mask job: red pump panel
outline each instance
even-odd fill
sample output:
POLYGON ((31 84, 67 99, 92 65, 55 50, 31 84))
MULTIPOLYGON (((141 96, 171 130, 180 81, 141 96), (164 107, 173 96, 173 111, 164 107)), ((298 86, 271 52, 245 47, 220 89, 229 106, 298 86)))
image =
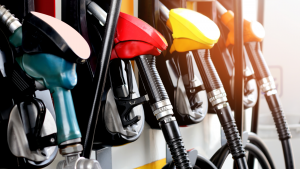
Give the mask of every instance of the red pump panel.
POLYGON ((137 18, 127 14, 120 12, 118 23, 116 30, 115 40, 114 38, 115 45, 114 50, 113 48, 111 59, 117 58, 126 59, 131 59, 137 56, 142 55, 150 54, 155 56, 160 55, 161 51, 166 50, 167 46, 167 43, 163 36, 156 30, 152 27, 143 21, 137 18))
POLYGON ((34 3, 35 7, 35 11, 41 13, 49 15, 53 17, 55 17, 55 0, 36 0, 34 1, 35 5, 34 3))

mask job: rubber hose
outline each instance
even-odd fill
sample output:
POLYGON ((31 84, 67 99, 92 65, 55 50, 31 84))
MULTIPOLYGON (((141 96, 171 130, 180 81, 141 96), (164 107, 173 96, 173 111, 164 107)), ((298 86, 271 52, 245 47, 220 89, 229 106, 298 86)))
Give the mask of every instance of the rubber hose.
POLYGON ((198 51, 193 51, 193 54, 199 70, 202 78, 203 78, 203 82, 206 90, 207 92, 211 92, 212 90, 222 88, 223 86, 223 85, 217 72, 211 59, 209 50, 196 50, 198 51))
POLYGON ((173 163, 174 162, 177 169, 191 169, 192 167, 190 164, 189 158, 186 150, 184 146, 179 128, 179 127, 176 121, 172 121, 165 123, 166 122, 162 119, 159 123, 166 141, 173 159, 173 163))
MULTIPOLYGON (((258 147, 253 144, 249 143, 246 143, 245 148, 246 151, 250 151, 248 152, 253 155, 258 161, 262 168, 267 169, 271 168, 269 164, 267 159, 264 154, 258 147)), ((216 152, 220 152, 219 153, 214 155, 215 157, 219 157, 217 158, 219 159, 215 158, 215 159, 213 162, 216 166, 218 169, 222 168, 225 161, 229 153, 228 145, 224 145, 216 152)), ((240 167, 246 167, 248 166, 244 166, 245 162, 246 161, 242 162, 242 160, 246 160, 244 159, 246 158, 240 158, 241 160, 240 160, 235 164, 238 165, 240 167)))
MULTIPOLYGON (((168 95, 163 84, 159 75, 156 68, 156 60, 155 56, 149 55, 141 55, 136 57, 136 61, 144 86, 149 97, 150 104, 153 104, 163 100, 169 99, 168 95)), ((171 118, 168 116, 160 119, 159 124, 162 130, 164 136, 169 148, 174 162, 177 169, 191 169, 192 167, 190 164, 188 156, 182 140, 181 134, 176 120, 174 121, 169 121, 167 122, 163 119, 167 118, 171 118)))
POLYGON ((251 43, 246 43, 245 46, 246 50, 253 67, 255 74, 257 80, 260 80, 267 77, 271 76, 271 74, 268 68, 267 63, 266 63, 264 58, 261 52, 260 45, 259 43, 255 42, 249 42, 251 43))
MULTIPOLYGON (((282 143, 283 152, 284 152, 286 168, 291 169, 295 168, 294 167, 293 157, 291 147, 290 149, 290 144, 289 139, 291 138, 291 134, 288 127, 284 113, 280 104, 279 99, 277 94, 273 94, 269 96, 265 94, 266 99, 272 114, 279 137, 282 143)), ((271 76, 271 74, 263 56, 260 49, 260 44, 257 42, 251 42, 246 44, 245 45, 246 49, 253 66, 257 80, 260 80, 267 77, 271 76)))
MULTIPOLYGON (((195 165, 194 167, 193 165, 193 169, 217 169, 217 167, 209 160, 199 155, 198 154, 195 165)), ((174 165, 174 164, 173 160, 172 162, 164 166, 163 169, 176 169, 174 165)), ((227 150, 227 147, 226 148, 227 150)))
POLYGON ((242 142, 241 143, 241 138, 234 119, 232 115, 231 114, 231 110, 229 105, 220 109, 216 108, 215 109, 215 110, 217 114, 224 131, 226 137, 230 152, 235 160, 240 158, 244 158, 245 157, 245 153, 242 142))
POLYGON ((226 159, 229 154, 229 150, 227 144, 225 144, 211 157, 210 161, 212 161, 212 162, 217 168, 221 168, 223 165, 226 159))
POLYGON ((275 169, 275 166, 272 158, 268 149, 267 150, 267 146, 264 143, 255 133, 249 132, 248 135, 248 140, 253 144, 259 148, 263 153, 267 159, 269 163, 271 168, 274 169, 275 169))
POLYGON ((193 168, 190 165, 188 157, 186 153, 182 139, 181 138, 167 143, 169 147, 171 154, 173 158, 173 160, 177 169, 184 169, 193 168))
POLYGON ((270 169, 271 167, 267 159, 264 154, 258 147, 253 144, 249 143, 247 143, 245 147, 246 152, 247 151, 249 151, 250 154, 254 155, 260 164, 263 169, 270 169))
POLYGON ((238 129, 237 128, 236 123, 233 121, 227 123, 222 125, 224 130, 227 141, 227 143, 229 147, 230 152, 232 155, 234 159, 236 159, 240 158, 245 157, 245 153, 241 140, 238 129))
POLYGON ((141 55, 138 57, 136 57, 136 61, 139 71, 141 77, 145 88, 149 97, 149 100, 151 104, 164 100, 169 99, 168 95, 163 84, 159 74, 156 68, 156 57, 151 55, 141 55))
MULTIPOLYGON (((195 166, 199 167, 197 168, 210 169, 217 169, 217 167, 209 160, 199 155, 198 154, 197 159, 195 166)), ((195 167, 193 168, 195 169, 195 167)))
POLYGON ((283 140, 291 138, 291 134, 288 127, 284 113, 281 105, 279 101, 279 98, 277 94, 273 94, 269 96, 266 94, 265 93, 265 97, 270 109, 272 113, 273 119, 275 123, 279 137, 280 140, 283 140))
POLYGON ((295 167, 295 165, 293 159, 293 155, 291 147, 290 140, 288 139, 284 140, 281 140, 283 150, 285 161, 285 163, 286 169, 294 169, 295 167))

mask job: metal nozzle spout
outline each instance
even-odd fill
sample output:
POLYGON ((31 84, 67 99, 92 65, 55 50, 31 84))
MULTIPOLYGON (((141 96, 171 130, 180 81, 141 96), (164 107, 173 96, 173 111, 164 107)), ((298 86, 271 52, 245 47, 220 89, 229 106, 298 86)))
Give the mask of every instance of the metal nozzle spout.
POLYGON ((10 32, 14 33, 14 31, 20 27, 21 25, 22 27, 22 25, 16 17, 14 17, 14 15, 9 12, 10 11, 6 9, 4 5, 1 5, 0 8, 0 18, 1 22, 5 24, 9 30, 10 32))

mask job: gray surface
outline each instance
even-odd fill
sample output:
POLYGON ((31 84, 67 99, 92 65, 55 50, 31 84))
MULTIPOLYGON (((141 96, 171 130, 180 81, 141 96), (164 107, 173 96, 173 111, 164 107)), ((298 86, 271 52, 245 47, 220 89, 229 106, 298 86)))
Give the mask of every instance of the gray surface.
POLYGON ((110 147, 107 147, 96 151, 96 158, 98 162, 99 162, 103 169, 112 169, 112 151, 110 147))

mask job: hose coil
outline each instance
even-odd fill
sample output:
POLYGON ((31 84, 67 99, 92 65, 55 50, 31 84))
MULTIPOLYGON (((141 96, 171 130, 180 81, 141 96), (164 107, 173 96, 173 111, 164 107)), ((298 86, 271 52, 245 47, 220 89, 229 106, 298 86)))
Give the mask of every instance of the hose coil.
POLYGON ((173 160, 177 169, 192 169, 192 167, 189 162, 188 156, 186 150, 185 150, 183 142, 181 138, 178 138, 172 142, 168 142, 168 144, 171 154, 173 158, 173 160))
POLYGON ((139 70, 148 78, 144 78, 148 80, 149 89, 147 90, 152 91, 149 93, 148 91, 148 94, 150 98, 150 102, 151 104, 164 100, 169 99, 168 95, 163 84, 159 74, 156 67, 156 57, 151 55, 142 55, 138 58, 137 62, 142 65, 140 67, 144 70, 139 70))
POLYGON ((203 82, 205 86, 207 92, 209 92, 216 89, 223 88, 223 85, 217 72, 211 59, 209 50, 196 50, 198 51, 193 51, 193 54, 197 63, 202 79, 203 77, 203 82), (199 66, 200 65, 202 66, 199 66))
POLYGON ((245 153, 241 140, 236 124, 234 121, 230 121, 232 122, 228 122, 222 125, 224 130, 227 141, 227 143, 229 147, 230 152, 232 155, 234 159, 241 158, 241 157, 245 157, 245 153))

